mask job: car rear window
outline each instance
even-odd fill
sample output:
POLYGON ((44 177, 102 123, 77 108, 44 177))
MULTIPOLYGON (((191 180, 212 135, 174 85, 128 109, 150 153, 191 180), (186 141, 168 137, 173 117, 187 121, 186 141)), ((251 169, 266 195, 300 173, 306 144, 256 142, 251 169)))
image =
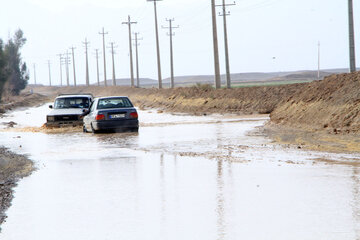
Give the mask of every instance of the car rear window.
POLYGON ((87 98, 59 98, 55 100, 54 108, 57 109, 76 108, 89 108, 89 99, 87 98))
POLYGON ((120 108, 125 108, 134 107, 128 98, 109 98, 107 99, 101 99, 99 100, 97 109, 103 109, 120 108))

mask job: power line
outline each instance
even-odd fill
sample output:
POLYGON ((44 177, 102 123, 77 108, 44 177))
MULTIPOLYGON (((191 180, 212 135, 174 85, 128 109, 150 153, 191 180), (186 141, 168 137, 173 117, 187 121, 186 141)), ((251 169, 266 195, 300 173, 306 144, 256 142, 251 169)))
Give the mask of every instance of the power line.
POLYGON ((231 4, 227 4, 226 5, 225 0, 222 0, 222 4, 220 5, 215 5, 218 7, 222 7, 223 11, 218 15, 223 16, 224 30, 224 42, 225 54, 226 72, 226 78, 227 88, 231 88, 231 76, 230 72, 229 53, 228 44, 227 27, 227 23, 226 18, 229 14, 230 16, 230 12, 227 12, 226 9, 227 6, 234 6, 235 4, 235 2, 231 4))
POLYGON ((131 83, 131 87, 134 87, 134 80, 133 63, 132 46, 131 28, 132 23, 133 24, 137 24, 137 22, 131 22, 131 18, 132 17, 128 16, 128 21, 126 22, 121 23, 124 24, 128 25, 129 33, 129 44, 130 66, 130 73, 131 83))
POLYGON ((105 48, 105 35, 109 33, 107 31, 105 34, 104 29, 105 28, 102 28, 102 32, 98 34, 101 34, 103 38, 103 52, 104 68, 104 85, 107 86, 106 68, 106 63, 105 48))
POLYGON ((158 74, 158 86, 160 90, 162 87, 162 83, 161 68, 160 51, 159 41, 158 30, 157 12, 157 7, 156 3, 162 0, 146 0, 149 2, 154 2, 154 6, 155 24, 156 42, 157 56, 158 74))
POLYGON ((173 23, 174 19, 167 19, 165 20, 169 22, 169 27, 161 27, 165 29, 169 29, 168 37, 169 36, 170 38, 170 62, 171 76, 170 87, 173 88, 174 88, 175 85, 174 80, 174 69, 173 52, 173 36, 176 34, 172 32, 174 28, 179 28, 179 26, 174 27, 173 25, 172 27, 172 21, 173 23))

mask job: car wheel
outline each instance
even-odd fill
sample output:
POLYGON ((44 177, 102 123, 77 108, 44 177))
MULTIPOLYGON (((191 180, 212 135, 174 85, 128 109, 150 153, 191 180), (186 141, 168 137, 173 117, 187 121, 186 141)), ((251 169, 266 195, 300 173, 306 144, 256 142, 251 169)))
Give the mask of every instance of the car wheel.
POLYGON ((97 133, 98 131, 94 129, 92 123, 91 126, 91 130, 93 134, 97 133))
POLYGON ((138 132, 139 128, 137 127, 133 128, 131 128, 131 132, 138 132))
POLYGON ((84 123, 83 128, 83 132, 86 133, 88 132, 84 123))

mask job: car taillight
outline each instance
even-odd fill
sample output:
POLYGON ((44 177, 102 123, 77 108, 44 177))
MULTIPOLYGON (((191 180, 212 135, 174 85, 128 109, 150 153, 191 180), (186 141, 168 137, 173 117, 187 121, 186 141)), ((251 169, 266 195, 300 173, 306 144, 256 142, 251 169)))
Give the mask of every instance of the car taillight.
POLYGON ((138 117, 138 113, 136 112, 131 112, 130 114, 130 118, 134 118, 137 119, 138 117))
POLYGON ((100 120, 104 120, 105 119, 105 115, 101 114, 98 114, 98 116, 97 114, 95 118, 98 122, 100 120))

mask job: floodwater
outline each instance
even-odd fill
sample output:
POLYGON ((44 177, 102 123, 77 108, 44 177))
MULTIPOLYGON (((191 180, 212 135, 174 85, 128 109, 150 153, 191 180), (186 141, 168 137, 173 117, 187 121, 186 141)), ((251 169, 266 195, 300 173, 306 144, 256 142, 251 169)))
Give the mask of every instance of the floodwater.
POLYGON ((0 121, 6 122, 13 121, 19 123, 13 131, 0 132, 0 144, 18 153, 27 154, 36 164, 38 170, 18 183, 12 206, 8 211, 8 221, 2 225, 1 240, 98 240, 102 239, 151 240, 236 240, 240 239, 255 240, 320 240, 355 240, 360 238, 360 155, 336 154, 313 152, 285 146, 275 145, 256 130, 267 121, 267 117, 245 118, 230 116, 206 116, 200 117, 159 113, 155 111, 139 111, 142 127, 138 134, 128 133, 92 135, 79 132, 51 134, 17 131, 16 128, 42 126, 47 110, 46 105, 38 108, 15 112, 0 121))

